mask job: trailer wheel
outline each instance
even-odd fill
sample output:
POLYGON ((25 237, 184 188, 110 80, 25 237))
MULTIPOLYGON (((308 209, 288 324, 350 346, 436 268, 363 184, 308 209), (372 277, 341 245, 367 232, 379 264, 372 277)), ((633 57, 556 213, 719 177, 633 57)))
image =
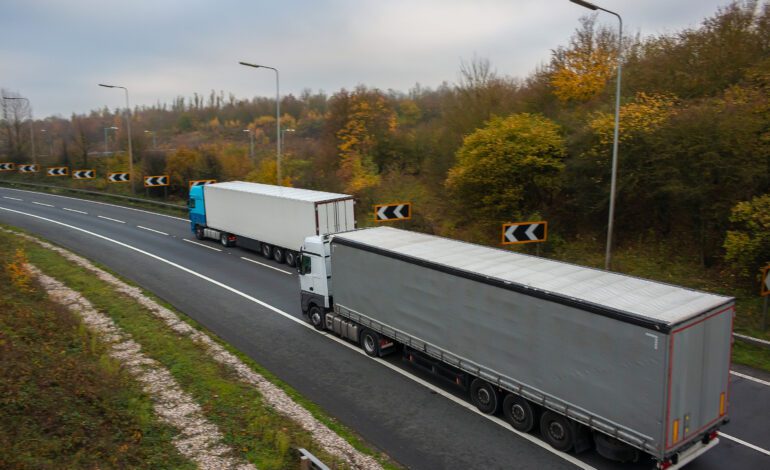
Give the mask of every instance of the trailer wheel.
POLYGON ((231 242, 229 240, 229 235, 225 232, 220 232, 220 243, 225 247, 229 247, 231 246, 231 242))
POLYGON ((285 253, 284 249, 277 246, 273 248, 273 258, 276 262, 281 263, 283 263, 285 258, 285 253))
POLYGON ((290 250, 287 250, 285 254, 285 260, 286 264, 290 267, 295 267, 297 258, 297 256, 295 252, 290 250))
POLYGON ((561 415, 551 411, 545 411, 542 415, 540 421, 540 427, 541 433, 545 441, 549 443, 554 448, 563 452, 568 452, 574 447, 575 438, 573 428, 570 420, 561 415))
POLYGON ((309 321, 314 328, 322 332, 325 328, 325 313, 322 308, 312 304, 308 311, 308 317, 309 321))
POLYGON ((373 331, 365 329, 361 334, 360 343, 362 347, 366 354, 372 357, 380 357, 380 338, 379 334, 373 331))
POLYGON ((640 456, 638 450, 625 443, 599 432, 595 432, 594 437, 597 453, 608 459, 620 462, 637 462, 640 456))
POLYGON ((508 394, 505 398, 503 404, 503 412, 504 416, 514 429, 523 432, 529 432, 533 430, 537 423, 537 408, 528 400, 515 394, 508 394))
POLYGON ((261 246, 261 250, 263 257, 269 259, 272 257, 273 251, 273 247, 270 245, 262 242, 261 246))
POLYGON ((493 414, 497 412, 499 408, 499 395, 492 385, 481 379, 477 378, 471 383, 470 392, 470 397, 472 402, 482 413, 489 414, 493 414))
POLYGON ((196 225, 195 228, 195 235, 198 240, 203 240, 205 237, 204 233, 204 229, 202 226, 198 225, 196 225))

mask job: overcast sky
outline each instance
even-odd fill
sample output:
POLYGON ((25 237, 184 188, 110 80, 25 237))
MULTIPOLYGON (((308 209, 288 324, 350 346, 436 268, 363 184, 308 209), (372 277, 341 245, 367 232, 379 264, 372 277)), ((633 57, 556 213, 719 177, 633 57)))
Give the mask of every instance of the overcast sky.
MULTIPOLYGON (((3 0, 0 12, 0 87, 19 93, 31 100, 36 118, 57 114, 67 117, 73 112, 81 113, 107 105, 112 108, 124 105, 123 91, 97 87, 97 82, 128 86, 132 105, 148 105, 198 93, 208 94, 211 89, 234 93, 238 98, 275 95, 275 78, 271 70, 250 69, 237 64, 241 60, 274 66, 281 71, 281 94, 298 93, 307 88, 330 93, 359 85, 407 91, 417 83, 430 87, 457 80, 460 62, 477 56, 489 59, 499 74, 523 77, 548 60, 551 49, 567 43, 581 16, 591 12, 565 0, 392 0, 285 0, 281 1, 239 0, 200 1, 196 0, 3 0)), ((626 32, 653 35, 697 26, 729 0, 602 0, 595 2, 622 15, 626 32)), ((602 12, 600 22, 616 26, 616 18, 602 12)))

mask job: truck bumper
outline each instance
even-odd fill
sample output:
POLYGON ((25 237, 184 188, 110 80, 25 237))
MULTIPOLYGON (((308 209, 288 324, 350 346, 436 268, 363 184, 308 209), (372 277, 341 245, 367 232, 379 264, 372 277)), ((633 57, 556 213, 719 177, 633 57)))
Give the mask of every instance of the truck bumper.
POLYGON ((668 470, 675 470, 683 468, 687 464, 711 449, 719 443, 720 439, 718 438, 714 438, 706 444, 699 442, 679 454, 678 463, 665 468, 668 470))

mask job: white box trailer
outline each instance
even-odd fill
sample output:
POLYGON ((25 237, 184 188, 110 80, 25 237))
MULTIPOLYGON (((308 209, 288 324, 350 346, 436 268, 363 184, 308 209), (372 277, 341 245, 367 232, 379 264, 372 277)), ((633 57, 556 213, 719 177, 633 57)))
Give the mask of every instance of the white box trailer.
POLYGON ((190 210, 191 228, 198 238, 217 238, 226 246, 237 245, 260 252, 266 256, 291 265, 295 265, 296 255, 306 236, 331 234, 355 229, 354 202, 353 196, 349 195, 281 186, 236 181, 193 187, 190 191, 190 210))
POLYGON ((583 450, 593 437, 600 454, 619 460, 633 460, 642 451, 653 457, 661 468, 682 465, 717 444, 717 428, 727 420, 732 323, 735 299, 614 273, 393 228, 382 227, 306 239, 301 258, 302 305, 312 323, 360 343, 368 354, 377 355, 388 349, 400 348, 407 360, 469 389, 471 401, 483 412, 501 412, 515 428, 528 432, 539 426, 544 439, 559 450, 583 450))

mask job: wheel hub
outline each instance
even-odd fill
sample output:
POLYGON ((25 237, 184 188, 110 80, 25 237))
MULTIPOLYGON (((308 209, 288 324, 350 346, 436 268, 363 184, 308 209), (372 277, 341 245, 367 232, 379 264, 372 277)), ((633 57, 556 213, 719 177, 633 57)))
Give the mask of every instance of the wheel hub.
POLYGON ((524 409, 521 405, 517 404, 515 404, 512 408, 511 413, 514 420, 518 422, 523 422, 525 419, 526 413, 524 409))
POLYGON ((477 397, 480 403, 484 404, 488 404, 491 400, 491 395, 490 397, 489 391, 484 388, 480 388, 477 393, 477 397))
POLYGON ((548 429, 551 436, 556 440, 560 441, 564 439, 565 435, 565 431, 563 427, 560 423, 554 421, 550 423, 548 429))

